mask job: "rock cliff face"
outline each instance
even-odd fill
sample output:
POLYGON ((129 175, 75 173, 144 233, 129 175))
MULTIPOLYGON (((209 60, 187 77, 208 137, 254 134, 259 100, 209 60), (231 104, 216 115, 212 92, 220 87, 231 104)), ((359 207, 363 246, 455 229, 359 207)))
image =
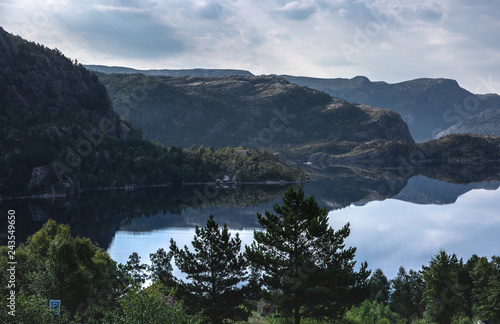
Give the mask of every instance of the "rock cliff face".
POLYGON ((288 76, 282 76, 288 80, 302 86, 307 86, 327 93, 334 97, 371 106, 387 108, 399 113, 407 124, 414 139, 419 142, 435 138, 436 134, 465 119, 484 110, 500 107, 500 97, 494 94, 488 95, 475 95, 460 87, 455 80, 445 79, 419 79, 392 84, 384 82, 372 82, 365 77, 359 76, 349 79, 324 79, 288 76))
POLYGON ((363 105, 353 104, 334 98, 322 92, 298 86, 276 76, 235 76, 214 78, 147 76, 139 74, 132 75, 118 74, 99 74, 99 79, 107 88, 116 111, 122 116, 132 121, 133 125, 142 129, 145 137, 166 145, 197 146, 201 145, 218 147, 227 145, 269 148, 302 144, 312 142, 344 141, 361 142, 377 139, 390 140, 413 141, 406 125, 398 114, 386 109, 379 109, 363 105))
POLYGON ((463 134, 467 133, 471 134, 484 135, 500 136, 500 109, 489 109, 465 119, 459 123, 455 125, 436 135, 436 138, 440 138, 448 135, 455 134, 463 134))

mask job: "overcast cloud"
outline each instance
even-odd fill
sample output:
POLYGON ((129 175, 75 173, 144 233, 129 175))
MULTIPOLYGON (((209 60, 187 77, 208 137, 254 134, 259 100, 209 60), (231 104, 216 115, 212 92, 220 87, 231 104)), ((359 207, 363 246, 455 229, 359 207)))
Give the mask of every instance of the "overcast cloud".
POLYGON ((139 68, 236 68, 249 70, 255 74, 286 74, 322 77, 350 77, 363 74, 372 80, 396 82, 422 77, 442 77, 456 79, 460 85, 475 93, 500 92, 500 1, 450 0, 421 1, 369 0, 299 0, 295 1, 271 0, 260 2, 245 0, 184 0, 152 1, 118 0, 110 1, 42 0, 37 2, 24 0, 0 0, 0 25, 7 31, 60 50, 68 56, 86 64, 118 65, 139 68))

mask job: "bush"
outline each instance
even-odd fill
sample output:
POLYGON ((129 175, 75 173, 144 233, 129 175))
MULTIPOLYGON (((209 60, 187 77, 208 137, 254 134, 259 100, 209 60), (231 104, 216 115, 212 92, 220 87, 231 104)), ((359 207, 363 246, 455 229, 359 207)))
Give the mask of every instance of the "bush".
POLYGON ((189 316, 185 312, 182 302, 173 300, 172 292, 159 283, 157 283, 152 286, 145 289, 140 288, 140 286, 134 286, 126 293, 120 297, 118 301, 119 307, 113 311, 106 313, 104 323, 140 323, 159 324, 168 323, 191 324, 202 323, 202 318, 198 315, 189 316))
POLYGON ((382 324, 394 324, 399 323, 403 324, 406 323, 406 319, 391 311, 388 305, 384 305, 378 302, 365 300, 360 306, 353 307, 345 314, 344 319, 349 323, 357 323, 361 324, 365 323, 382 324))

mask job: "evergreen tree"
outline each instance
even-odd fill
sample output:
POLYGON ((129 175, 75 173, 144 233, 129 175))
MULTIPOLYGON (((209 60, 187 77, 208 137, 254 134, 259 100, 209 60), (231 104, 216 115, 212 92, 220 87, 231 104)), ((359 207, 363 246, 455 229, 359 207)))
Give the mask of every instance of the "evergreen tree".
POLYGON ((238 284, 247 279, 246 262, 241 251, 241 241, 238 234, 232 239, 226 225, 220 230, 211 214, 204 228, 196 227, 194 240, 192 242, 194 253, 189 250, 187 246, 180 250, 172 239, 170 248, 174 257, 176 266, 184 273, 190 282, 181 283, 178 294, 185 300, 188 307, 195 312, 201 311, 204 316, 212 323, 221 323, 226 320, 234 320, 248 317, 248 312, 239 306, 243 304, 244 294, 243 288, 237 288, 238 284))
POLYGON ((490 320, 494 322, 500 322, 500 256, 493 256, 490 264, 492 271, 489 281, 489 287, 488 302, 490 306, 490 312, 491 316, 490 320))
POLYGON ((340 317, 352 304, 363 301, 369 294, 365 286, 369 274, 366 270, 367 264, 363 264, 359 272, 354 271, 355 248, 345 248, 344 241, 349 234, 349 223, 336 232, 329 226, 326 208, 320 208, 313 196, 305 198, 301 187, 297 192, 292 187, 283 195, 283 205, 274 204, 274 214, 266 210, 265 215, 257 214, 258 220, 264 231, 254 231, 254 243, 246 248, 245 253, 249 261, 255 266, 263 270, 262 282, 268 290, 273 301, 282 315, 288 317, 293 316, 295 323, 300 323, 301 317, 340 317))
POLYGON ((385 305, 388 303, 390 294, 390 284, 387 278, 381 269, 377 269, 368 280, 368 284, 370 291, 370 295, 369 299, 376 302, 381 303, 385 305))
POLYGON ((128 275, 133 282, 135 284, 139 285, 144 284, 148 276, 146 272, 148 265, 140 263, 140 257, 137 252, 133 252, 130 256, 126 264, 118 264, 119 269, 128 275))
POLYGON ((421 309, 423 286, 423 279, 421 274, 413 270, 411 270, 407 273, 404 267, 400 267, 397 276, 391 282, 392 291, 390 305, 391 310, 411 321, 413 319, 421 316, 423 312, 421 309))
POLYGON ((424 267, 423 274, 425 285, 423 296, 423 301, 426 308, 424 314, 425 319, 439 323, 450 323, 454 317, 461 317, 466 315, 466 301, 462 293, 467 288, 459 284, 458 278, 458 274, 464 266, 462 260, 458 260, 455 254, 449 256, 444 250, 440 250, 431 260, 428 267, 424 267))
POLYGON ((171 264, 172 252, 166 252, 163 248, 159 248, 156 253, 151 253, 150 256, 151 264, 148 268, 149 273, 150 271, 149 278, 154 282, 159 281, 165 284, 170 285, 174 285, 173 273, 172 275, 173 268, 171 264))
POLYGON ((474 317, 484 320, 494 322, 500 322, 500 257, 493 256, 490 263, 485 256, 478 259, 471 273, 473 281, 474 287, 472 291, 473 306, 472 309, 474 317))

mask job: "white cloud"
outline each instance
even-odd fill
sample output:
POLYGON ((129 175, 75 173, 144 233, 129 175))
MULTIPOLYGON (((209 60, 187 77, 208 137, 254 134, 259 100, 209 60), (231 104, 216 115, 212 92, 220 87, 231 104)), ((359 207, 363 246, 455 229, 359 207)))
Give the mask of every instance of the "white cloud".
POLYGON ((498 16, 500 5, 493 2, 472 2, 463 0, 397 1, 390 0, 352 1, 299 0, 292 1, 274 0, 258 3, 248 0, 172 0, 167 2, 122 0, 109 1, 93 0, 84 3, 73 0, 42 1, 34 2, 25 0, 13 1, 2 0, 1 5, 0 20, 6 30, 59 49, 82 62, 162 68, 217 67, 246 68, 255 73, 283 73, 325 77, 352 77, 356 75, 367 75, 370 79, 394 82, 420 77, 445 77, 457 79, 460 84, 471 90, 477 87, 479 78, 500 79, 500 43, 496 41, 500 23, 498 16), (354 52, 347 56, 341 49, 347 45, 354 52))
POLYGON ((316 8, 313 3, 305 2, 293 1, 287 3, 282 7, 277 10, 277 12, 282 13, 285 18, 293 20, 305 20, 309 18, 316 12, 316 8))

